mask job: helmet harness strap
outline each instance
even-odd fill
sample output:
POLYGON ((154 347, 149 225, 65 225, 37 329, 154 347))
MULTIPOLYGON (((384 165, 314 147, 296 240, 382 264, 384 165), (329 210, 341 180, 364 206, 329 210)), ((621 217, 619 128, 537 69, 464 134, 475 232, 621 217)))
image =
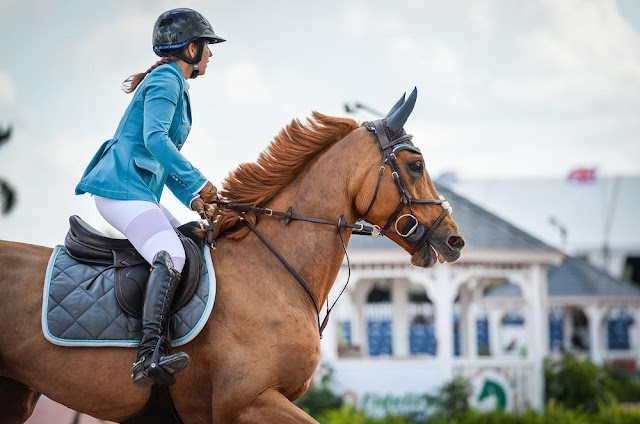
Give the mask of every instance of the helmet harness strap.
POLYGON ((197 50, 196 54, 194 58, 190 58, 185 54, 183 50, 176 54, 176 58, 177 57, 192 65, 194 69, 193 70, 190 77, 191 79, 195 79, 200 73, 198 67, 199 62, 201 61, 204 50, 204 46, 207 41, 203 39, 199 39, 197 42, 197 50))

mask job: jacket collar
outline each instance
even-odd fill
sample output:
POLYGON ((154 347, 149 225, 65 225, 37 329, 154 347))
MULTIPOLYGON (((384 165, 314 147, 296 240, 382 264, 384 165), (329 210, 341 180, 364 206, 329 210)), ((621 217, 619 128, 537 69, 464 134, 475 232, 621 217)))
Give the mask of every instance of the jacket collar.
POLYGON ((181 77, 183 82, 182 87, 185 94, 190 104, 190 98, 188 90, 189 88, 189 84, 187 80, 184 77, 181 70, 178 66, 175 61, 168 62, 178 73, 181 77))

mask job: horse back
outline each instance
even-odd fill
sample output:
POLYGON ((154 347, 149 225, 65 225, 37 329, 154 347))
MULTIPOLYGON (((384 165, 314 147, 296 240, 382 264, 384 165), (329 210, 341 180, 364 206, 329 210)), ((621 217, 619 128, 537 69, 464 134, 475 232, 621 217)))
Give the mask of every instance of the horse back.
POLYGON ((14 242, 4 241, 0 240, 0 291, 2 295, 0 299, 5 299, 13 293, 16 293, 33 290, 36 286, 42 286, 49 258, 52 252, 51 248, 36 245, 14 242))
POLYGON ((8 343, 25 338, 25 331, 33 331, 39 328, 40 313, 42 304, 42 290, 48 261, 53 249, 46 247, 16 242, 0 241, 0 346, 4 346, 8 343))

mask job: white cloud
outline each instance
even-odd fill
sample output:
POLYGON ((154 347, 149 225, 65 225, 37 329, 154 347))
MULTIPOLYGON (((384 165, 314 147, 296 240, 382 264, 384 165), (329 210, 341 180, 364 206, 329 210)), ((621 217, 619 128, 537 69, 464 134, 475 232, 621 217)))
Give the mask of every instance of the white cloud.
POLYGON ((472 23, 478 28, 484 31, 489 31, 494 29, 496 23, 494 15, 495 9, 498 5, 495 1, 486 0, 481 2, 470 2, 466 4, 465 11, 468 15, 472 23))
POLYGON ((270 97, 271 91, 268 84, 260 73, 256 64, 252 62, 244 62, 225 67, 221 66, 217 72, 220 74, 219 78, 223 85, 223 91, 226 98, 236 105, 266 100, 270 97))
POLYGON ((16 94, 16 90, 15 85, 11 77, 7 71, 0 70, 0 105, 9 105, 15 103, 16 94))
POLYGON ((389 14, 389 9, 385 10, 385 15, 382 17, 379 10, 371 7, 366 1, 360 0, 355 0, 342 9, 340 19, 341 28, 344 33, 351 35, 365 35, 369 37, 373 34, 388 34, 397 32, 406 28, 406 21, 396 16, 389 14))
POLYGON ((632 108, 637 112, 640 105, 640 38, 625 19, 621 16, 614 0, 575 0, 559 1, 545 0, 542 3, 549 17, 545 25, 519 37, 516 46, 520 53, 511 61, 516 71, 513 76, 497 81, 495 87, 497 93, 512 102, 546 106, 554 110, 563 110, 571 112, 615 112, 632 108))
POLYGON ((152 50, 151 40, 153 24, 157 16, 151 13, 129 13, 120 19, 109 21, 102 25, 96 27, 78 43, 76 59, 81 66, 88 67, 94 72, 102 69, 107 70, 124 66, 133 70, 140 63, 146 63, 156 58, 152 50))
POLYGON ((408 37, 393 37, 388 44, 392 52, 401 50, 404 56, 415 58, 416 72, 413 74, 419 76, 417 83, 422 85, 430 93, 429 97, 437 101, 441 107, 445 107, 452 111, 472 111, 475 107, 475 101, 473 97, 473 88, 483 83, 487 77, 486 72, 481 69, 465 65, 463 54, 456 51, 441 39, 435 38, 426 38, 419 40, 408 37))

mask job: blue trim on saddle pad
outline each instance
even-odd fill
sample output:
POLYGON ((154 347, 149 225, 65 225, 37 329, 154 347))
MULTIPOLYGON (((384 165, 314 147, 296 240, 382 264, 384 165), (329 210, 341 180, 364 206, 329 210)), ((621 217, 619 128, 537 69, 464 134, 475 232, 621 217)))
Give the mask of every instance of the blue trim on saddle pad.
MULTIPOLYGON (((42 328, 45 338, 53 344, 62 346, 121 347, 137 347, 141 337, 141 320, 126 315, 120 308, 113 292, 114 269, 105 270, 97 279, 90 290, 86 290, 87 282, 106 267, 79 263, 68 255, 64 246, 55 247, 48 264, 44 283, 42 317, 42 328)), ((205 326, 213 308, 216 291, 215 274, 210 254, 209 247, 204 247, 203 254, 205 265, 201 271, 199 284, 194 295, 185 306, 173 314, 171 322, 172 346, 178 346, 185 344, 194 339, 205 326)))

